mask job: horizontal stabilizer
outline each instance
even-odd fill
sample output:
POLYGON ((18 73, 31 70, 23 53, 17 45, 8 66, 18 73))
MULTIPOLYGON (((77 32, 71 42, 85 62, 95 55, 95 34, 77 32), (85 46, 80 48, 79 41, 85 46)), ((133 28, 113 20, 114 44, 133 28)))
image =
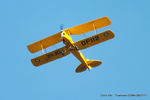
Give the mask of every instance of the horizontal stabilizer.
POLYGON ((62 41, 61 34, 61 32, 58 33, 53 35, 41 40, 27 46, 29 51, 32 53, 34 53, 41 50, 53 45, 58 43, 62 41))
POLYGON ((34 66, 40 66, 41 65, 52 61, 63 57, 71 53, 68 51, 66 46, 64 47, 63 47, 59 49, 53 51, 40 56, 32 59, 31 61, 34 66))
POLYGON ((101 61, 95 60, 90 60, 86 59, 87 63, 87 67, 85 64, 81 64, 77 67, 75 71, 78 73, 81 72, 85 71, 87 68, 96 67, 102 63, 101 61))
POLYGON ((85 71, 87 68, 84 64, 80 64, 76 69, 75 71, 78 73, 81 72, 85 71))
POLYGON ((111 24, 111 22, 108 17, 104 17, 97 19, 83 24, 70 28, 63 30, 66 31, 68 33, 70 33, 70 35, 78 35, 88 32, 93 31, 93 30, 101 28, 107 26, 111 24))
POLYGON ((87 60, 87 64, 92 67, 96 67, 102 63, 101 61, 97 60, 87 60))
POLYGON ((74 45, 78 47, 79 50, 85 49, 89 47, 93 46, 97 44, 105 41, 113 38, 114 36, 113 32, 109 30, 106 31, 101 33, 100 33, 85 39, 75 42, 74 45))

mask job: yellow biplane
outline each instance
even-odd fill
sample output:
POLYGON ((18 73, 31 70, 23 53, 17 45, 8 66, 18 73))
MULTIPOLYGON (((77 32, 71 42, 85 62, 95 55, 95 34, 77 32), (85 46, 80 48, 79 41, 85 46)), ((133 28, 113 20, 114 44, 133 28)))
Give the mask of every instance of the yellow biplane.
POLYGON ((86 59, 80 51, 81 50, 82 50, 97 44, 113 38, 114 36, 113 32, 109 30, 105 31, 101 33, 96 34, 92 36, 76 42, 74 42, 70 36, 71 35, 78 35, 91 31, 107 26, 111 24, 111 21, 107 18, 109 17, 104 17, 97 19, 80 25, 70 28, 62 30, 62 31, 46 38, 36 42, 27 46, 29 51, 32 53, 34 53, 38 51, 43 50, 62 41, 65 45, 64 47, 58 49, 42 55, 38 57, 31 59, 32 64, 35 66, 39 66, 41 65, 52 61, 65 56, 71 53, 82 63, 76 68, 78 69, 74 70, 78 73, 78 72, 82 72, 86 70, 87 69, 91 69, 91 67, 95 67, 101 64, 103 62, 96 60, 92 60, 86 59))

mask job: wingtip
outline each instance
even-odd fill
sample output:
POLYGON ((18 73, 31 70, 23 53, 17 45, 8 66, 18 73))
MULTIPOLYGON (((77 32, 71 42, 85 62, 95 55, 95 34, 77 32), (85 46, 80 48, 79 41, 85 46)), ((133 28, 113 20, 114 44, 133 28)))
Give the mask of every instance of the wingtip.
POLYGON ((111 19, 110 21, 109 17, 106 16, 103 18, 107 19, 108 24, 110 25, 111 23, 111 19))

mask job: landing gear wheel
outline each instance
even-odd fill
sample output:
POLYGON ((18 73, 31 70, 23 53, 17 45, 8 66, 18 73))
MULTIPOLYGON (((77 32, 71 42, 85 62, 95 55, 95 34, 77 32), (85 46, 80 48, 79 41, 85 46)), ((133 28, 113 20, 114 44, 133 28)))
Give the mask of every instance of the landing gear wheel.
POLYGON ((63 43, 65 43, 65 40, 63 38, 63 43))
POLYGON ((78 50, 78 48, 79 47, 75 46, 75 50, 78 50))

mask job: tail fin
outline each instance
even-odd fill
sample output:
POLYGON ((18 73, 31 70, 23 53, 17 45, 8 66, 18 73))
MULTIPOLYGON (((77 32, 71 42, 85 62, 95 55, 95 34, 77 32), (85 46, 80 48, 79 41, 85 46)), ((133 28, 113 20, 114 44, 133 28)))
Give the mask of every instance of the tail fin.
POLYGON ((101 61, 95 60, 88 60, 87 58, 87 62, 88 66, 85 66, 85 64, 81 64, 77 67, 75 71, 78 73, 81 72, 85 71, 87 68, 96 67, 102 63, 101 61))

